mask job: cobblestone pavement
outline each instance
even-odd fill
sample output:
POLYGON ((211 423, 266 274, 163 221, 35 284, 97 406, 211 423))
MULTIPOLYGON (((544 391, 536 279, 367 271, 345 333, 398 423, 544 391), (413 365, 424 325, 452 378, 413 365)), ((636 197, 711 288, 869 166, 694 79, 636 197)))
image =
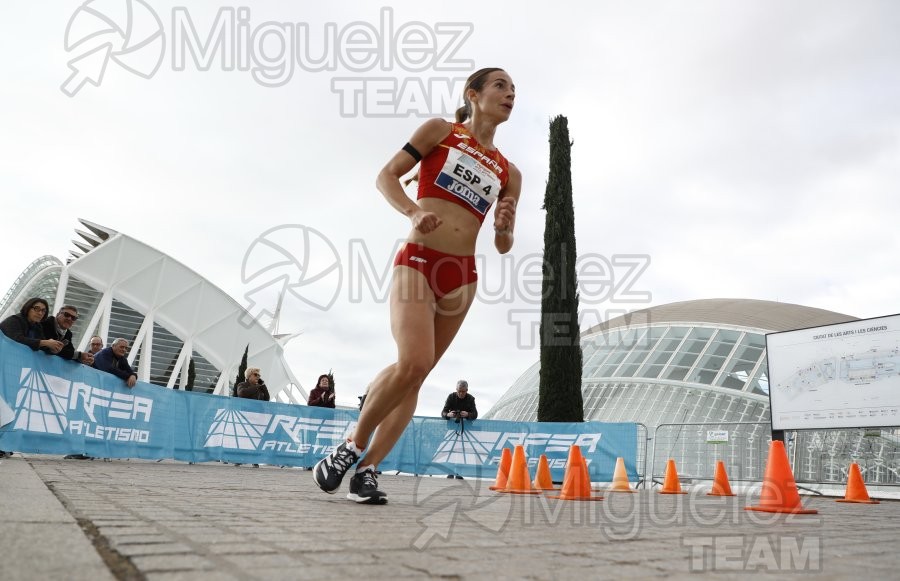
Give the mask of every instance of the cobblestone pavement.
POLYGON ((603 502, 565 502, 538 496, 501 495, 486 489, 490 482, 383 475, 379 484, 391 497, 387 506, 359 506, 345 500, 346 485, 334 496, 317 490, 309 472, 303 470, 214 464, 190 465, 173 462, 61 460, 57 457, 18 455, 0 462, 0 539, 6 555, 0 563, 0 579, 338 579, 342 578, 543 579, 684 578, 702 573, 717 579, 749 579, 750 571, 773 578, 897 578, 899 561, 895 547, 900 531, 900 502, 887 501, 879 505, 840 504, 825 498, 804 499, 819 515, 787 516, 743 511, 754 498, 714 498, 699 494, 672 497, 642 490, 639 494, 607 494, 603 502))

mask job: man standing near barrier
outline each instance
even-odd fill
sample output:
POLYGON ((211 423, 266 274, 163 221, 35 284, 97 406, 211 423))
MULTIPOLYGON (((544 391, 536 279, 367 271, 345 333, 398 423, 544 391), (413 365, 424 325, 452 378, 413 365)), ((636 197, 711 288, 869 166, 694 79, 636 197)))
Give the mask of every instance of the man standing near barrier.
POLYGON ((128 352, 129 342, 123 338, 117 338, 110 346, 98 352, 94 360, 94 367, 99 370, 115 375, 124 381, 129 388, 133 388, 137 380, 137 375, 131 367, 127 360, 126 356, 128 352))
POLYGON ((477 418, 477 410, 474 397, 468 394, 468 384, 466 380, 459 380, 456 387, 456 391, 448 396, 440 417, 447 419, 456 419, 460 418, 472 421, 477 418))
POLYGON ((89 366, 93 364, 94 357, 91 352, 81 352, 76 350, 73 344, 73 336, 71 328, 78 319, 78 313, 76 307, 69 305, 65 305, 59 311, 55 317, 51 316, 46 318, 42 323, 45 338, 55 339, 63 344, 62 350, 55 351, 45 349, 48 353, 52 353, 67 360, 78 361, 89 366))
POLYGON ((103 339, 99 336, 96 335, 91 337, 89 345, 89 350, 91 355, 95 355, 104 348, 103 339))
POLYGON ((257 400, 270 401, 270 395, 267 387, 261 377, 261 369, 256 367, 251 367, 246 370, 246 381, 237 384, 236 389, 238 397, 257 400))

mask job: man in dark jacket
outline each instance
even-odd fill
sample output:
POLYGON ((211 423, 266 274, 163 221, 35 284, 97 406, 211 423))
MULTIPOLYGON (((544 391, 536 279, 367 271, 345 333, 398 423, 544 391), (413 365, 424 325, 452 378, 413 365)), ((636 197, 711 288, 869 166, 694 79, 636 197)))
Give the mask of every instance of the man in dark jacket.
POLYGON ((98 370, 113 374, 125 381, 127 386, 131 389, 135 384, 137 379, 137 375, 128 363, 126 356, 128 349, 128 341, 122 338, 117 338, 110 346, 99 351, 94 358, 94 367, 98 370))
POLYGON ((73 336, 71 329, 78 317, 78 313, 76 307, 69 305, 65 305, 59 311, 55 317, 47 317, 42 324, 44 336, 48 338, 54 338, 64 344, 62 349, 54 354, 68 360, 79 361, 86 365, 93 365, 94 356, 89 352, 81 352, 76 350, 73 344, 73 336))
POLYGON ((477 418, 477 410, 474 397, 468 394, 468 384, 466 380, 458 380, 456 391, 448 396, 441 414, 444 419, 452 419, 463 418, 471 421, 477 418))
MULTIPOLYGON (((261 372, 260 368, 254 367, 248 367, 245 373, 246 380, 237 384, 235 387, 236 395, 241 398, 270 401, 270 396, 267 387, 261 377, 261 372)), ((253 467, 258 468, 260 464, 252 463, 253 467)), ((241 463, 235 463, 234 466, 241 466, 241 463)))
POLYGON ((266 386, 260 376, 261 372, 259 368, 251 367, 246 370, 246 381, 240 383, 236 385, 236 390, 237 396, 241 398, 261 400, 266 401, 270 401, 270 395, 266 386))

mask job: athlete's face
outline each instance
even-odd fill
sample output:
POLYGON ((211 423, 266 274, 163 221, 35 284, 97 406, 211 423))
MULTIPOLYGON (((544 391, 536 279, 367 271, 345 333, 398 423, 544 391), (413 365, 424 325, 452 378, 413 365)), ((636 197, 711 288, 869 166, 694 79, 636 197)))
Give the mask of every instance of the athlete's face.
POLYGON ((479 92, 472 91, 470 95, 470 101, 484 114, 490 117, 498 119, 498 123, 508 119, 513 109, 515 97, 515 87, 509 75, 504 71, 495 71, 488 74, 488 78, 479 92))

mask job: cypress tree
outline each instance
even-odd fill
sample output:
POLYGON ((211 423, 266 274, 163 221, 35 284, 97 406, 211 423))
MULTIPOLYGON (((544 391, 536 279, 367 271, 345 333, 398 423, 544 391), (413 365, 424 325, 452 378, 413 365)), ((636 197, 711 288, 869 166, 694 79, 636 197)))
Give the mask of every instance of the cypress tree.
POLYGON ((196 376, 194 359, 190 357, 188 370, 187 375, 187 381, 185 387, 185 391, 192 391, 193 389, 196 376))
POLYGON ((248 359, 249 343, 245 348, 245 350, 240 363, 237 376, 233 387, 232 388, 232 395, 237 396, 236 386, 246 380, 245 375, 246 370, 248 366, 248 359))
POLYGON ((546 211, 544 239, 544 251, 540 335, 540 371, 538 421, 569 422, 583 422, 583 401, 581 388, 582 356, 579 331, 577 282, 575 272, 576 252, 571 173, 571 144, 566 117, 557 115, 550 123, 550 168, 543 207, 546 211))

